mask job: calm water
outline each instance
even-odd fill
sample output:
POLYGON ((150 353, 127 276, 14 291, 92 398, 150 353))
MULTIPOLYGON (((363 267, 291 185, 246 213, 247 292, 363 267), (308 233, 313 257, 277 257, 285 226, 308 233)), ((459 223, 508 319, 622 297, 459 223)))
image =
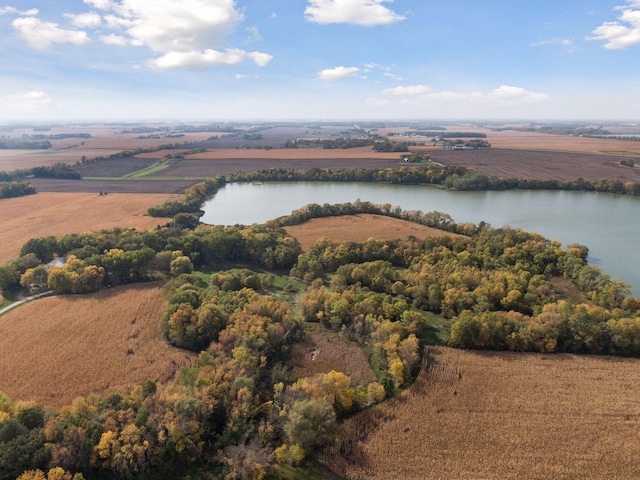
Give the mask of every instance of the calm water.
POLYGON ((275 182, 271 183, 236 183, 225 186, 203 207, 205 214, 202 218, 203 223, 224 225, 261 223, 280 216, 288 215, 291 211, 311 203, 324 204, 344 203, 359 200, 380 204, 388 203, 406 210, 438 211, 449 214, 458 223, 485 221, 495 227, 508 225, 544 235, 563 244, 580 243, 590 247, 589 262, 600 267, 603 272, 623 280, 632 286, 634 296, 640 296, 640 254, 637 247, 640 236, 640 198, 636 197, 585 192, 541 191, 462 192, 448 191, 422 186, 407 186, 354 183, 275 182))

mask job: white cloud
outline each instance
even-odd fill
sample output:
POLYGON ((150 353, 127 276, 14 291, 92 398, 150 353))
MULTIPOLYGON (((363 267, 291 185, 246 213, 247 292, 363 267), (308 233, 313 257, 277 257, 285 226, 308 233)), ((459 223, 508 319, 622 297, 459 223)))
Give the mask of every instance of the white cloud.
POLYGON ((246 29, 249 33, 249 37, 246 39, 245 43, 248 43, 259 42, 263 40, 263 38, 259 31, 257 27, 253 26, 255 27, 249 27, 246 29))
POLYGON ((587 38, 590 40, 600 40, 606 42, 604 46, 608 49, 623 49, 640 43, 640 0, 628 0, 626 6, 615 7, 622 12, 617 21, 606 22, 601 25, 592 31, 593 36, 587 38))
POLYGON ((393 73, 387 72, 386 72, 382 74, 384 75, 382 76, 387 77, 397 81, 401 81, 404 79, 401 76, 393 73))
POLYGON ((9 13, 16 13, 22 16, 34 16, 38 14, 39 10, 35 8, 24 11, 20 11, 15 8, 16 7, 11 6, 8 6, 4 7, 0 7, 0 15, 3 15, 9 13))
POLYGON ((383 5, 386 2, 391 2, 394 0, 309 0, 309 4, 305 10, 305 16, 308 21, 320 24, 345 23, 367 26, 371 26, 389 24, 404 20, 406 17, 398 14, 383 5))
POLYGON ((125 46, 129 44, 129 42, 127 38, 121 35, 113 34, 104 35, 99 38, 104 43, 110 45, 121 46, 125 46))
POLYGON ((112 8, 114 3, 109 0, 83 0, 86 4, 90 5, 98 9, 104 10, 108 10, 112 8))
POLYGON ((354 76, 361 70, 357 67, 349 67, 339 66, 332 69, 325 69, 318 73, 318 77, 322 80, 332 81, 354 76))
POLYGON ((53 105, 55 103, 48 94, 40 90, 33 90, 26 93, 14 94, 7 97, 7 100, 11 103, 19 107, 28 108, 41 107, 53 105))
POLYGON ((551 39, 546 39, 531 43, 531 47, 560 47, 564 52, 569 53, 575 53, 577 50, 572 39, 555 38, 551 39))
POLYGON ((517 105, 537 103, 543 102, 549 99, 549 96, 543 93, 531 92, 519 87, 503 85, 486 95, 489 99, 493 99, 513 105, 517 105))
POLYGON ((264 66, 271 60, 272 56, 256 52, 248 52, 238 49, 229 49, 223 52, 210 49, 202 51, 174 52, 169 52, 158 58, 150 60, 148 63, 151 67, 160 69, 181 68, 197 70, 213 66, 238 64, 247 59, 252 60, 260 66, 264 66))
MULTIPOLYGON (((226 39, 244 18, 240 10, 236 9, 234 0, 131 0, 84 0, 88 5, 110 12, 103 17, 107 27, 113 30, 112 34, 101 37, 102 42, 119 45, 145 46, 161 55, 146 62, 149 66, 159 69, 184 68, 189 69, 198 69, 221 65, 232 65, 250 59, 260 66, 266 66, 272 58, 270 54, 259 52, 249 52, 234 48, 226 48, 226 39)), ((249 28, 252 42, 261 39, 258 30, 249 28)))
POLYGON ((411 86, 400 86, 391 88, 384 90, 384 94, 385 93, 392 95, 419 95, 428 93, 431 89, 427 86, 423 85, 413 85, 411 86))
POLYGON ((508 106, 513 106, 540 103, 548 100, 549 96, 543 93, 531 92, 519 87, 503 85, 488 93, 474 92, 465 92, 461 93, 448 91, 432 92, 430 88, 424 85, 414 85, 412 86, 400 86, 384 90, 384 93, 393 96, 411 96, 423 100, 429 100, 449 102, 488 102, 508 106))
POLYGON ((60 28, 56 23, 45 22, 33 17, 14 19, 13 26, 17 31, 19 36, 29 44, 33 48, 40 50, 46 50, 54 43, 69 43, 80 46, 89 42, 89 38, 86 32, 75 30, 68 30, 60 28))
POLYGON ((101 25, 102 21, 101 17, 99 14, 92 12, 80 14, 77 15, 73 14, 65 14, 66 17, 70 19, 72 24, 77 27, 82 28, 93 28, 101 25))

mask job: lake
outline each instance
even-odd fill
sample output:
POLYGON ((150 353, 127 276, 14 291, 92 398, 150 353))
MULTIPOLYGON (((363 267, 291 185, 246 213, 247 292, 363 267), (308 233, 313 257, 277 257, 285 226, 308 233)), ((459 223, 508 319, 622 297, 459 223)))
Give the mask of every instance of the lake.
POLYGON ((201 221, 208 224, 225 225, 263 223, 311 203, 332 204, 351 202, 358 200, 381 204, 388 203, 406 210, 438 211, 449 214, 456 223, 478 223, 483 220, 495 227, 510 226, 541 234, 550 239, 559 241, 565 246, 571 243, 579 243, 589 247, 589 262, 600 267, 603 272, 631 284, 634 296, 640 297, 640 254, 637 247, 640 236, 640 197, 600 193, 564 191, 519 191, 460 192, 439 189, 427 186, 324 182, 268 182, 264 183, 229 183, 202 207, 205 213, 201 221))

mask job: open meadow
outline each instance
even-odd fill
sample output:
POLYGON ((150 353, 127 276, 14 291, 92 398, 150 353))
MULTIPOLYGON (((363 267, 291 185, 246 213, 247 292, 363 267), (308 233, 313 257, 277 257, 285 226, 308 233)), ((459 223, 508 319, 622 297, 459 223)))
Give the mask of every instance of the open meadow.
POLYGON ((640 477, 640 466, 636 457, 640 427, 640 360, 606 357, 461 351, 442 347, 432 350, 433 360, 410 389, 394 399, 347 420, 342 437, 348 458, 331 458, 330 463, 349 479, 422 479, 467 478, 534 479, 551 478, 576 479, 592 478, 627 479, 640 477))
POLYGON ((15 400, 32 400, 43 406, 48 405, 59 407, 70 404, 75 397, 92 393, 103 395, 126 392, 136 384, 149 379, 164 382, 170 379, 180 367, 191 366, 194 354, 169 346, 159 329, 159 320, 167 305, 156 283, 114 288, 90 295, 68 295, 43 298, 26 304, 0 317, 0 363, 2 367, 0 374, 0 390, 15 400))
POLYGON ((147 229, 166 224, 170 219, 149 217, 146 212, 148 208, 172 198, 177 198, 177 195, 155 194, 138 195, 109 193, 108 195, 100 195, 96 193, 54 193, 45 192, 27 196, 0 200, 4 219, 0 224, 0 236, 2 240, 0 251, 0 262, 17 257, 23 244, 32 238, 51 236, 60 236, 71 233, 81 233, 91 230, 109 229, 114 227, 147 229))

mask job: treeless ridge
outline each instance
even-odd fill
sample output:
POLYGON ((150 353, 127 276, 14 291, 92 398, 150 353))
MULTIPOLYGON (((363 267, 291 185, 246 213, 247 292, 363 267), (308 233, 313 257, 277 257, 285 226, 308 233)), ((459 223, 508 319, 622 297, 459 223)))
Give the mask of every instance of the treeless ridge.
POLYGON ((356 428, 359 422, 369 422, 367 439, 355 443, 351 462, 332 461, 350 479, 420 479, 465 478, 537 479, 548 478, 578 479, 589 478, 625 479, 640 477, 640 464, 635 456, 640 446, 640 360, 590 356, 468 352, 439 347, 435 358, 437 363, 423 374, 412 388, 390 402, 375 407, 373 414, 365 412, 347 422, 347 429, 356 428), (378 419, 377 429, 363 415, 378 419))
POLYGON ((0 390, 15 400, 35 400, 38 404, 59 407, 69 404, 75 397, 92 393, 104 395, 125 392, 137 383, 150 379, 163 382, 171 378, 178 368, 190 365, 195 357, 188 352, 171 347, 163 338, 158 323, 166 307, 166 301, 160 292, 159 283, 114 288, 91 295, 46 297, 23 305, 0 318, 0 390))
POLYGON ((0 224, 0 236, 2 243, 0 250, 0 263, 18 256, 22 245, 31 238, 62 235, 116 227, 146 229, 153 228, 160 224, 168 223, 168 219, 151 217, 146 214, 148 208, 179 196, 164 194, 109 194, 102 197, 96 193, 39 193, 28 196, 0 200, 0 205, 3 215, 3 220, 0 224))
POLYGON ((449 232, 386 216, 370 214, 358 214, 333 217, 315 218, 299 225, 285 227, 288 233, 298 239, 304 251, 309 251, 319 238, 325 237, 337 242, 347 241, 364 242, 371 238, 382 240, 402 239, 410 235, 420 239, 431 236, 455 235, 449 232))

